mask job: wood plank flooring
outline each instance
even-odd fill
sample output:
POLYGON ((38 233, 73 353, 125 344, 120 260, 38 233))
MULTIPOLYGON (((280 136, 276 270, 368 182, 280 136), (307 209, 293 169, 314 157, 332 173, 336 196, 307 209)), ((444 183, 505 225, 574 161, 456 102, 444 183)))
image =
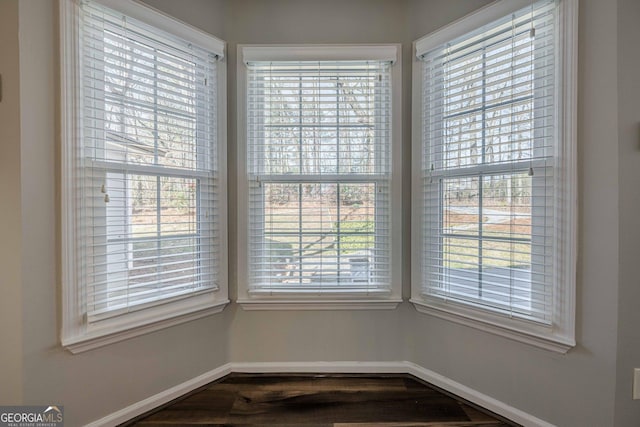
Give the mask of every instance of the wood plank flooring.
POLYGON ((175 401, 153 413, 142 416, 123 425, 146 427, 189 426, 194 425, 252 427, 280 426, 329 427, 446 427, 503 427, 516 425, 446 394, 408 375, 388 375, 380 376, 358 375, 267 375, 231 374, 223 379, 175 401))

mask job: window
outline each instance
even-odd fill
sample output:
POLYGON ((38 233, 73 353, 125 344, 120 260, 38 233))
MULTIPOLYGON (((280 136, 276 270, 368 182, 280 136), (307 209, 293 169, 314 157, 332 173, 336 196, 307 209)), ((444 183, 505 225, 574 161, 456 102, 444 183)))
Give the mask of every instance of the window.
POLYGON ((363 58, 363 49, 339 47, 324 50, 340 57, 323 57, 320 47, 299 47, 281 57, 287 49, 247 47, 240 50, 241 68, 246 74, 246 100, 241 112, 247 119, 242 125, 246 142, 242 179, 247 213, 244 240, 246 246, 247 274, 242 280, 246 286, 240 299, 246 308, 256 301, 291 298, 310 301, 341 301, 359 299, 397 304, 398 292, 394 287, 394 246, 398 245, 397 215, 393 203, 398 183, 394 170, 394 155, 399 157, 393 126, 396 103, 394 81, 399 71, 396 46, 382 46, 374 54, 387 56, 363 58))
MULTIPOLYGON (((432 35, 416 43, 420 100, 419 131, 414 149, 415 167, 420 173, 414 184, 420 195, 414 198, 414 225, 420 234, 414 244, 414 301, 419 310, 460 321, 480 320, 497 327, 549 338, 545 344, 566 351, 573 339, 570 300, 574 289, 573 216, 575 197, 574 180, 575 147, 569 133, 571 125, 562 113, 574 108, 569 99, 563 99, 562 85, 571 82, 564 73, 570 65, 561 55, 571 52, 560 45, 565 28, 563 8, 567 2, 543 0, 493 18, 485 24, 466 29, 461 35, 432 35)), ((508 4, 503 1, 443 30, 453 34, 455 27, 484 19, 508 4)))
POLYGON ((137 4, 127 1, 86 1, 77 6, 71 2, 63 2, 70 13, 65 19, 76 19, 72 35, 67 33, 68 61, 63 75, 70 91, 66 135, 64 139, 65 249, 71 260, 65 272, 65 292, 74 305, 64 307, 69 323, 62 341, 71 348, 79 342, 86 347, 94 346, 93 338, 130 330, 142 325, 175 323, 221 310, 226 302, 224 199, 224 137, 217 109, 222 105, 220 66, 224 43, 137 4))

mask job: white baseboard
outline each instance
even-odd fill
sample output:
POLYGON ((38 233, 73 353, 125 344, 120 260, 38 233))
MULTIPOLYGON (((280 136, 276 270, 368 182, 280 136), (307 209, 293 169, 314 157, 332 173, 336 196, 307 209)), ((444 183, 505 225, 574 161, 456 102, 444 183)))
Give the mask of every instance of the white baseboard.
POLYGON ((198 388, 221 378, 231 373, 230 364, 229 363, 200 375, 192 379, 177 385, 124 408, 86 425, 88 427, 113 427, 125 422, 156 408, 198 388))
POLYGON ((405 367, 405 372, 433 385, 502 416, 526 427, 555 427, 554 425, 547 422, 498 400, 425 368, 411 362, 403 362, 405 367))
POLYGON ((118 425, 218 379, 233 372, 246 373, 347 373, 378 374, 386 373, 409 374, 480 406, 526 427, 554 427, 553 425, 536 417, 439 374, 411 362, 403 361, 390 361, 386 362, 244 362, 228 363, 218 368, 120 410, 87 425, 89 427, 110 427, 118 425))
POLYGON ((398 361, 384 362, 328 362, 319 361, 315 362, 238 362, 230 364, 232 372, 247 373, 361 373, 365 374, 388 373, 407 373, 407 368, 405 362, 398 361))

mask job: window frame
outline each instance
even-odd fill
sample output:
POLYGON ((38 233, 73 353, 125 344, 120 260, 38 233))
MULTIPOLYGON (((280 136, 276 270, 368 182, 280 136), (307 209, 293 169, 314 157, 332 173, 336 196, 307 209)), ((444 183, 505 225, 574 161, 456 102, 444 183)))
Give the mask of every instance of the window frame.
POLYGON ((219 221, 217 263, 218 289, 186 296, 149 307, 141 307, 130 313, 89 322, 87 311, 84 284, 77 271, 78 263, 78 250, 76 240, 78 213, 74 185, 77 180, 76 171, 77 166, 76 153, 81 134, 80 110, 83 106, 78 82, 82 79, 80 33, 80 13, 78 0, 60 0, 59 5, 60 39, 60 100, 61 104, 60 167, 61 216, 62 312, 61 345, 73 353, 78 353, 220 312, 229 304, 227 277, 227 216, 226 125, 226 77, 225 42, 147 6, 130 0, 94 0, 100 4, 166 32, 203 47, 218 55, 217 78, 216 156, 218 172, 216 177, 219 221))
MULTIPOLYGON (((401 66, 401 44, 382 44, 380 45, 237 45, 237 101, 238 121, 237 125, 238 149, 238 244, 236 257, 238 269, 238 302, 244 310, 297 310, 301 309, 320 310, 343 309, 394 309, 402 301, 401 292, 401 212, 399 208, 401 201, 401 66), (250 184, 248 179, 247 138, 247 96, 248 72, 246 61, 247 57, 262 61, 379 60, 391 57, 395 58, 390 70, 392 98, 391 103, 391 167, 390 188, 391 219, 390 223, 392 240, 390 244, 391 256, 390 291, 375 296, 352 290, 323 293, 302 291, 270 292, 266 290, 250 291, 248 251, 249 201, 250 184)), ((372 177, 370 181, 375 182, 378 178, 372 177)))
MULTIPOLYGON (((558 137, 563 139, 559 168, 566 190, 563 206, 554 206, 556 213, 565 212, 562 221, 564 228, 555 241, 555 261, 563 264, 554 277, 554 287, 555 293, 551 324, 547 326, 504 315, 469 304, 461 304, 430 297, 424 292, 423 275, 424 240, 422 231, 424 226, 422 157, 423 143, 423 62, 420 58, 421 54, 447 42, 530 5, 530 1, 518 0, 500 0, 413 42, 412 111, 412 187, 417 190, 412 192, 412 261, 411 266, 412 287, 410 299, 417 311, 556 352, 565 353, 575 345, 575 302, 577 218, 577 18, 578 0, 561 0, 558 6, 559 35, 557 76, 560 83, 556 89, 558 104, 556 111, 559 127, 558 137)), ((496 170, 512 172, 507 163, 502 169, 499 164, 496 170)))

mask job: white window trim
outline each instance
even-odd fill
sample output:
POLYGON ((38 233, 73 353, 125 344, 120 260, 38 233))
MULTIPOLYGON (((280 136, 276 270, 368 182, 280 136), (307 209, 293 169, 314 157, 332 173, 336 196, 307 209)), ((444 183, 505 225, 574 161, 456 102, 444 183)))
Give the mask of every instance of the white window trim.
MULTIPOLYGON (((219 285, 218 290, 160 305, 91 325, 87 322, 79 279, 76 274, 76 247, 75 234, 76 206, 72 189, 76 178, 74 174, 74 146, 79 134, 79 121, 76 113, 80 104, 80 94, 78 88, 79 69, 78 0, 60 0, 59 5, 61 75, 60 88, 61 110, 61 131, 60 135, 61 155, 61 245, 62 313, 61 344, 72 353, 78 353, 221 312, 229 302, 228 296, 227 243, 226 169, 222 167, 219 175, 220 195, 219 199, 221 204, 219 212, 221 226, 219 232, 222 249, 219 253, 219 285)), ((226 165, 226 62, 224 56, 225 42, 139 3, 129 0, 99 0, 104 5, 205 47, 219 56, 218 79, 218 156, 221 165, 226 165)))
POLYGON ((96 0, 101 4, 107 7, 120 12, 130 17, 172 34, 184 40, 191 42, 216 54, 221 58, 224 56, 225 42, 197 28, 183 22, 153 7, 135 0, 96 0))
MULTIPOLYGON (((559 105, 558 120, 561 130, 558 136, 564 139, 565 152, 560 155, 566 160, 563 166, 568 192, 564 208, 566 213, 564 235, 558 237, 558 241, 566 242, 560 248, 564 262, 564 276, 557 278, 556 302, 551 328, 493 313, 480 309, 438 301, 424 296, 421 271, 423 240, 421 235, 423 196, 421 191, 412 191, 412 245, 411 265, 412 289, 410 301, 418 312, 431 315, 558 353, 565 353, 575 346, 576 262, 577 254, 577 74, 578 0, 561 0, 559 17, 562 29, 559 46, 561 71, 559 75, 561 82, 558 94, 559 105)), ((429 50, 445 42, 529 5, 529 1, 499 0, 418 40, 413 43, 412 102, 412 189, 422 189, 421 163, 422 143, 422 61, 418 58, 429 50)))
POLYGON ((433 32, 422 37, 414 42, 413 49, 418 57, 439 46, 478 28, 504 17, 511 13, 531 5, 531 0, 497 0, 453 22, 448 24, 433 32))
POLYGON ((321 60, 330 61, 351 60, 358 61, 362 60, 379 61, 389 61, 392 63, 396 63, 398 59, 399 49, 396 45, 361 45, 357 46, 351 45, 298 45, 286 46, 244 45, 241 51, 243 63, 254 62, 279 61, 306 61, 321 60))
POLYGON ((238 45, 237 64, 237 92, 238 190, 238 222, 237 226, 238 248, 236 253, 238 278, 238 303, 244 310, 349 310, 394 309, 402 302, 401 287, 401 253, 402 249, 401 234, 401 156, 402 125, 401 120, 401 86, 402 82, 401 59, 401 44, 365 45, 238 45), (352 292, 323 294, 298 292, 272 293, 249 292, 248 259, 247 253, 248 239, 248 203, 249 193, 246 158, 247 150, 246 120, 247 72, 246 61, 251 60, 274 60, 343 60, 348 59, 367 60, 390 60, 393 64, 391 69, 392 89, 392 134, 391 221, 392 238, 391 247, 391 292, 378 297, 363 297, 362 293, 352 292))

